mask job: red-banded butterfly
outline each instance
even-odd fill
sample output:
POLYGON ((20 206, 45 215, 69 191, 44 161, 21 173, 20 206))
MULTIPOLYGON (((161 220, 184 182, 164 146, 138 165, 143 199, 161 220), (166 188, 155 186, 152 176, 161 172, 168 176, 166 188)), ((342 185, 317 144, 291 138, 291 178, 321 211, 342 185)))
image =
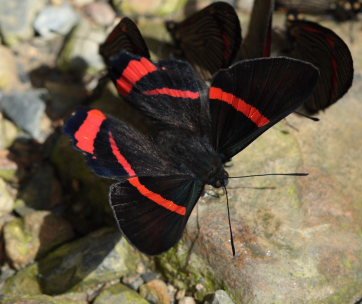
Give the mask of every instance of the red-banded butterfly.
POLYGON ((331 30, 314 22, 299 20, 287 21, 287 29, 282 43, 283 45, 277 54, 299 59, 312 63, 320 70, 320 77, 312 95, 304 104, 304 109, 310 114, 314 114, 321 110, 325 109, 340 99, 348 90, 351 87, 353 79, 353 62, 351 54, 348 47, 340 37, 331 30))
POLYGON ((123 51, 109 59, 109 73, 120 95, 152 121, 151 129, 147 135, 141 133, 128 124, 94 109, 85 108, 77 110, 66 122, 63 131, 73 139, 74 147, 84 153, 91 169, 98 175, 117 180, 110 190, 109 200, 120 229, 126 238, 139 250, 150 255, 160 254, 176 244, 181 237, 188 219, 206 184, 216 187, 225 187, 229 179, 224 164, 277 122, 301 106, 310 95, 317 81, 318 73, 316 67, 302 61, 283 57, 254 59, 235 63, 229 68, 218 71, 213 78, 209 88, 187 62, 176 60, 153 62, 147 58, 123 51))

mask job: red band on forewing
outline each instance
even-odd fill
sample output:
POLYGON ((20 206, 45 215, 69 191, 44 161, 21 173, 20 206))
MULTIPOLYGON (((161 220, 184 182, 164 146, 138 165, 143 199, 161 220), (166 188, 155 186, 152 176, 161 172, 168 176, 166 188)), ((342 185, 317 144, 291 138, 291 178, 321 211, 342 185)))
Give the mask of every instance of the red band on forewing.
POLYGON ((258 109, 247 103, 242 99, 230 93, 228 93, 219 88, 213 87, 210 88, 209 97, 211 99, 215 99, 223 101, 229 104, 233 107, 238 111, 242 113, 251 120, 259 127, 261 127, 269 123, 271 121, 267 117, 263 116, 258 109))
MULTIPOLYGON (((131 177, 128 181, 144 196, 161 206, 173 212, 177 213, 181 215, 186 215, 186 207, 178 205, 171 201, 164 198, 160 195, 150 190, 145 186, 141 183, 138 177, 131 177)), ((111 132, 109 132, 110 143, 113 153, 118 161, 130 176, 134 176, 137 175, 129 163, 121 153, 117 145, 111 132)))
POLYGON ((111 146, 112 151, 119 163, 125 170, 130 176, 132 176, 136 175, 136 174, 132 167, 129 163, 120 152, 118 147, 111 132, 109 132, 109 138, 111 146))
POLYGON ((100 129, 100 126, 107 117, 100 111, 95 109, 88 111, 86 118, 78 130, 74 135, 77 142, 76 146, 80 149, 86 152, 93 154, 94 150, 94 142, 97 135, 100 129))
POLYGON ((148 95, 167 95, 172 97, 183 98, 196 99, 200 98, 200 93, 198 92, 194 92, 186 90, 180 90, 165 88, 162 88, 153 90, 143 92, 148 95))
POLYGON ((126 67, 123 72, 121 76, 117 81, 117 87, 120 95, 125 96, 129 94, 132 90, 135 84, 144 77, 149 74, 157 70, 157 67, 150 61, 144 57, 139 60, 131 60, 126 67))

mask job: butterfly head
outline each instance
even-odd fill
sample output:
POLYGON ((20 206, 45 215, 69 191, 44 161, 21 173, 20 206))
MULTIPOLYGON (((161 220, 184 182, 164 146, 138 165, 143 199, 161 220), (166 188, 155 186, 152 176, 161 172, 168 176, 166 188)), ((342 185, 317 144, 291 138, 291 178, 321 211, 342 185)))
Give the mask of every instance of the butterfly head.
POLYGON ((210 171, 209 170, 208 175, 205 180, 207 180, 207 184, 209 184, 216 188, 219 188, 227 185, 228 183, 228 174, 224 168, 223 165, 220 164, 220 165, 212 167, 210 171))

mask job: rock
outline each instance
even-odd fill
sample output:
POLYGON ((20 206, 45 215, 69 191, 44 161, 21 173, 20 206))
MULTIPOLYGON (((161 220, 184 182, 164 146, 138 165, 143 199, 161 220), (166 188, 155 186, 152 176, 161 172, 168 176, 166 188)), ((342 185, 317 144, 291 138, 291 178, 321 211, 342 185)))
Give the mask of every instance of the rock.
POLYGON ((12 296, 5 296, 2 300, 1 304, 86 304, 88 303, 86 294, 82 294, 70 293, 71 294, 66 294, 59 296, 54 297, 46 295, 34 295, 16 296, 18 295, 12 296))
POLYGON ((4 234, 6 253, 13 266, 18 269, 22 268, 36 259, 40 257, 53 248, 73 238, 73 229, 67 221, 60 217, 47 211, 39 211, 28 214, 22 219, 20 218, 7 223, 4 227, 4 234))
POLYGON ((185 297, 181 298, 178 302, 178 304, 196 304, 195 300, 191 297, 185 297))
POLYGON ((93 302, 95 304, 121 304, 119 303, 126 304, 148 304, 149 302, 140 296, 138 293, 122 284, 118 283, 107 288, 102 291, 93 302))
POLYGON ((86 76, 94 75, 105 68, 103 61, 98 52, 99 44, 105 40, 106 36, 104 31, 91 24, 87 19, 84 19, 72 32, 58 59, 58 66, 64 71, 73 72, 79 75, 88 75, 86 76))
POLYGON ((230 180, 228 187, 229 200, 236 253, 233 258, 230 247, 227 214, 225 206, 226 196, 218 198, 201 198, 198 204, 198 226, 195 212, 191 215, 185 237, 188 245, 181 250, 182 244, 159 258, 160 269, 178 288, 185 277, 183 271, 188 272, 193 281, 192 287, 206 264, 211 272, 198 279, 215 282, 211 289, 206 285, 206 290, 225 289, 235 303, 352 303, 361 297, 362 247, 361 221, 362 217, 361 198, 362 181, 360 173, 362 137, 360 136, 361 120, 359 114, 362 110, 359 94, 362 88, 362 78, 357 78, 350 92, 340 101, 319 116, 321 121, 315 124, 293 114, 286 120, 300 131, 295 131, 282 122, 268 131, 233 159, 233 166, 227 170, 231 176, 277 172, 310 172, 308 177, 268 177, 248 179, 230 180), (260 190, 239 187, 271 186, 276 188, 260 190), (200 265, 193 263, 194 255, 201 261, 200 265), (180 252, 177 258, 172 256, 173 250, 180 252), (191 260, 187 265, 183 260, 191 260))
POLYGON ((4 149, 10 147, 19 134, 19 130, 12 122, 5 118, 4 118, 2 114, 0 112, 0 149, 4 149))
POLYGON ((11 212, 13 208, 14 204, 15 197, 14 196, 11 192, 8 185, 3 181, 5 180, 0 179, 0 216, 3 216, 11 212))
POLYGON ((79 6, 84 6, 89 4, 93 2, 95 0, 75 0, 73 1, 74 5, 79 6))
POLYGON ((123 0, 125 1, 116 0, 114 3, 115 7, 125 15, 130 15, 153 16, 165 16, 182 10, 187 1, 183 0, 174 0, 170 1, 162 0, 148 1, 144 1, 140 2, 139 0, 123 0))
POLYGON ((25 214, 34 210, 49 210, 53 208, 57 205, 61 203, 62 195, 61 186, 59 182, 55 177, 52 167, 49 165, 42 165, 37 168, 33 173, 31 178, 24 184, 22 189, 19 194, 15 209, 20 214, 25 214))
POLYGON ((37 16, 34 22, 34 27, 37 32, 45 39, 51 39, 58 35, 67 35, 74 26, 78 23, 79 19, 78 15, 70 5, 63 5, 59 6, 48 6, 41 10, 37 16))
POLYGON ((139 274, 135 274, 133 275, 127 276, 122 278, 122 283, 128 286, 134 290, 138 290, 140 286, 145 282, 139 274))
MULTIPOLYGON (((223 290, 217 290, 214 294, 209 297, 205 302, 205 304, 234 304, 234 303, 227 293, 223 290)), ((180 302, 179 304, 181 304, 180 302)))
POLYGON ((116 16, 116 14, 110 5, 106 2, 95 2, 90 4, 85 7, 85 9, 86 13, 98 24, 104 26, 108 26, 112 24, 116 16))
POLYGON ((17 81, 17 77, 16 62, 13 54, 10 49, 3 46, 0 46, 0 90, 3 91, 8 91, 14 88, 17 81))
POLYGON ((13 160, 9 158, 9 151, 7 150, 0 150, 0 179, 2 179, 7 182, 13 184, 17 184, 18 182, 18 177, 17 170, 18 172, 18 167, 17 163, 13 160))
POLYGON ((5 44, 12 45, 16 43, 21 40, 26 40, 30 39, 33 35, 33 31, 31 25, 35 16, 38 11, 42 6, 44 4, 44 0, 12 0, 14 1, 0 0, 0 26, 3 40, 4 39, 5 44))
POLYGON ((162 304, 168 304, 172 303, 172 300, 168 292, 167 286, 165 282, 161 280, 157 279, 150 281, 145 284, 141 286, 139 291, 141 295, 149 301, 153 303, 162 304))
POLYGON ((31 90, 24 92, 14 92, 10 94, 5 94, 0 101, 0 109, 19 127, 25 131, 35 139, 43 142, 50 132, 50 122, 47 118, 45 112, 45 104, 42 97, 45 91, 40 89, 38 90, 31 90))
POLYGON ((2 291, 6 294, 31 295, 43 293, 51 295, 54 294, 59 294, 70 291, 75 292, 79 292, 84 290, 91 286, 95 286, 136 272, 136 266, 140 261, 140 256, 127 242, 121 235, 119 231, 109 228, 105 228, 94 232, 82 238, 67 244, 65 244, 51 252, 45 257, 25 268, 6 281, 2 291))

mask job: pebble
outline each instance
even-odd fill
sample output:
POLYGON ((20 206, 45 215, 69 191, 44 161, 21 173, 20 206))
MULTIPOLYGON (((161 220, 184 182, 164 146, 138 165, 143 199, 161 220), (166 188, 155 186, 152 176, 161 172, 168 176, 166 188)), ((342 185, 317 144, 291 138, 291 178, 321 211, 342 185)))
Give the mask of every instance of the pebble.
POLYGON ((19 127, 28 133, 33 138, 42 142, 52 130, 48 128, 50 123, 42 124, 47 121, 45 111, 45 104, 43 97, 45 91, 41 89, 36 90, 30 90, 23 92, 14 92, 10 94, 5 94, 0 101, 0 109, 19 127))
POLYGON ((51 39, 58 35, 64 35, 68 34, 73 27, 78 23, 79 19, 78 15, 73 8, 69 5, 63 5, 59 6, 49 6, 44 8, 37 16, 34 22, 34 27, 37 33, 45 39, 51 39))
POLYGON ((15 198, 12 194, 10 190, 8 185, 3 181, 5 180, 0 179, 0 216, 3 216, 11 212, 13 208, 14 204, 15 198))
POLYGON ((139 291, 141 295, 149 301, 156 304, 168 304, 172 303, 172 299, 168 292, 168 289, 166 284, 164 281, 157 279, 150 281, 145 284, 141 286, 139 291))
POLYGON ((179 300, 178 304, 196 304, 195 300, 194 299, 194 298, 187 296, 189 297, 185 297, 179 300))
POLYGON ((228 294, 223 290, 217 290, 216 292, 205 301, 205 304, 235 304, 228 294))
POLYGON ((4 46, 0 45, 0 90, 3 91, 9 91, 14 88, 16 87, 17 79, 16 61, 12 51, 8 48, 4 46))
POLYGON ((104 26, 108 26, 112 24, 116 16, 116 14, 110 5, 106 2, 93 2, 86 6, 85 9, 86 12, 91 18, 94 21, 98 24, 104 26))
POLYGON ((135 275, 127 276, 122 278, 122 282, 126 285, 130 287, 134 290, 138 290, 141 285, 144 284, 144 281, 140 275, 136 274, 135 275))
POLYGON ((44 4, 45 0, 0 0, 0 24, 2 37, 7 45, 13 45, 22 40, 28 40, 33 36, 34 32, 31 25, 36 14, 39 10, 44 4))
POLYGON ((148 304, 148 301, 141 297, 138 293, 122 284, 119 283, 104 289, 92 303, 97 304, 148 304))

